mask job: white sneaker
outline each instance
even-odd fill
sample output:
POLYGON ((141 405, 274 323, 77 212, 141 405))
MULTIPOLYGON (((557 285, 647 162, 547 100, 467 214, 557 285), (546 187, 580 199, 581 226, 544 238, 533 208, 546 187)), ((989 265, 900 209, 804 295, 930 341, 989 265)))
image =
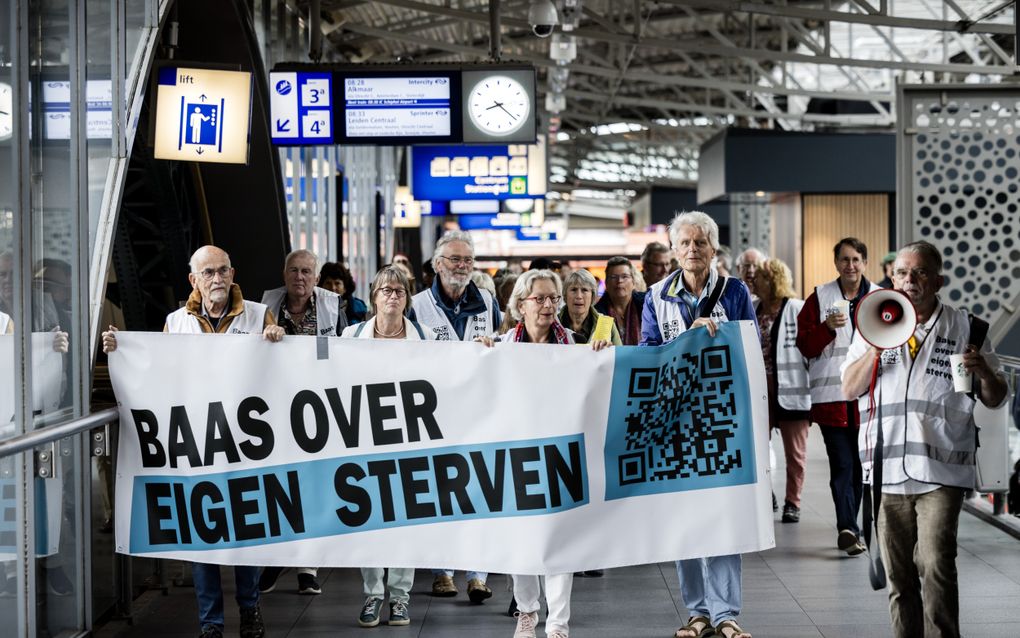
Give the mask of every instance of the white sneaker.
POLYGON ((536 638, 536 627, 538 620, 538 611, 529 613, 516 612, 517 624, 513 638, 536 638))
POLYGON ((547 638, 568 638, 568 634, 561 630, 555 630, 550 633, 547 633, 547 638))

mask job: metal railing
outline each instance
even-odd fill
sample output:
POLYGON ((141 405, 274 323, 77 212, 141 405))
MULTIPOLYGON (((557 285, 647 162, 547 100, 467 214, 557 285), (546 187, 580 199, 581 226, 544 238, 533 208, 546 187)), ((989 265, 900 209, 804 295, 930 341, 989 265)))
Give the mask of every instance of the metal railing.
POLYGON ((35 430, 2 442, 0 442, 0 459, 9 456, 32 449, 37 446, 49 443, 90 430, 94 428, 104 426, 117 420, 119 416, 118 408, 109 408, 73 420, 35 430))

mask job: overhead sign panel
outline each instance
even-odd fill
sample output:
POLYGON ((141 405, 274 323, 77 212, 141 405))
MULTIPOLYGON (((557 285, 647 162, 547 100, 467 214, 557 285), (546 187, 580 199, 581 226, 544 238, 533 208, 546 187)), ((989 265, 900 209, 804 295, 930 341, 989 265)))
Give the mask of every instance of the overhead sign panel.
POLYGON ((535 69, 524 65, 314 65, 289 63, 280 65, 270 74, 273 142, 280 145, 304 145, 325 143, 391 145, 484 143, 532 143, 536 138, 535 69), (303 103, 303 93, 295 90, 305 77, 320 79, 328 76, 331 94, 330 107, 303 103), (311 109, 323 131, 322 118, 330 118, 330 137, 305 134, 306 127, 295 124, 306 117, 305 108, 311 109))
POLYGON ((251 106, 251 74, 247 72, 228 71, 175 67, 164 67, 158 70, 154 158, 205 162, 247 164, 248 155, 249 125, 251 106))
POLYGON ((476 146, 439 146, 417 147, 412 150, 412 190, 415 200, 445 200, 533 198, 545 195, 547 184, 547 169, 544 138, 540 137, 536 145, 476 146))
POLYGON ((327 72, 283 72, 270 74, 270 85, 271 137, 278 144, 313 145, 333 144, 332 74, 327 72))

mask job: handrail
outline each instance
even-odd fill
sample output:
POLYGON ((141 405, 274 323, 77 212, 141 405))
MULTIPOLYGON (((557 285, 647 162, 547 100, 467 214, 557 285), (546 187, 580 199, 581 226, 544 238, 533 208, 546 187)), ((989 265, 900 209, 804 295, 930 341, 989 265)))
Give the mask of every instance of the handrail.
POLYGON ((2 442, 0 442, 0 458, 2 458, 32 449, 36 446, 68 437, 115 421, 119 416, 119 410, 115 408, 109 408, 60 424, 35 430, 2 442))

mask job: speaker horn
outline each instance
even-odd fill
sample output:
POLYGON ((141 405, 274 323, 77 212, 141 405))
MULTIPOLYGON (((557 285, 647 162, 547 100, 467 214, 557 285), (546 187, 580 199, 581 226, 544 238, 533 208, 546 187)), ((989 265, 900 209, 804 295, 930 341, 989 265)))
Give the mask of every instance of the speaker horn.
POLYGON ((917 324, 917 315, 912 303, 907 295, 901 291, 890 289, 880 289, 867 294, 858 305, 855 315, 856 328, 867 342, 873 346, 882 350, 897 348, 907 342, 914 332, 917 324))

